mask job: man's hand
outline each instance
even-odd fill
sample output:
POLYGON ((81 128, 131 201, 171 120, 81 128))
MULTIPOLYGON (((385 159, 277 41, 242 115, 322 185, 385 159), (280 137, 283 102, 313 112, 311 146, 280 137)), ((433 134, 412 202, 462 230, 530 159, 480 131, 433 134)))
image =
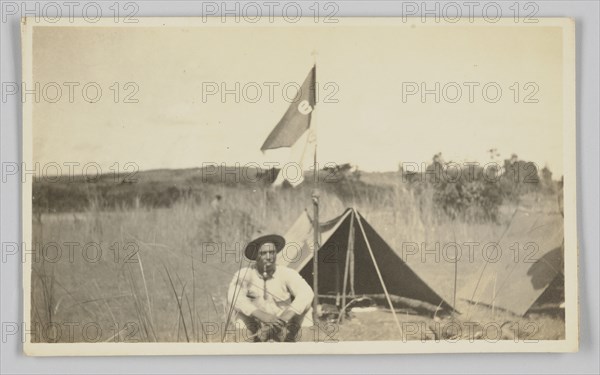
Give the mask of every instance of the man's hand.
POLYGON ((292 309, 288 308, 281 314, 279 318, 285 322, 289 322, 296 314, 292 309))
POLYGON ((272 314, 259 310, 256 310, 251 314, 262 323, 271 326, 276 327, 281 329, 285 327, 286 323, 284 320, 272 314))

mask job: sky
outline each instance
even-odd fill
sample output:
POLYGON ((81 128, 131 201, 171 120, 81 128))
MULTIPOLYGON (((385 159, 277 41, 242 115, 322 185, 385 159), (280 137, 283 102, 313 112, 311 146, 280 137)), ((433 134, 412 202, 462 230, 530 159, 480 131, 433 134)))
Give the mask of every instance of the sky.
MULTIPOLYGON (((260 152, 260 146, 287 109, 296 84, 301 84, 316 60, 318 99, 312 124, 317 129, 319 162, 350 163, 365 171, 396 171, 400 163, 427 163, 440 151, 445 161, 490 163, 489 148, 498 149, 497 161, 515 155, 551 169, 556 177, 563 173, 563 55, 562 30, 557 27, 515 27, 464 25, 449 26, 370 24, 355 26, 342 23, 331 26, 291 26, 183 27, 35 27, 33 34, 33 81, 48 87, 48 97, 54 97, 50 81, 62 86, 62 97, 54 104, 45 99, 33 105, 33 156, 35 163, 97 162, 105 172, 115 163, 134 162, 141 170, 200 167, 206 163, 233 164, 262 163, 284 160, 288 150, 260 152), (436 104, 434 95, 404 95, 410 87, 434 89, 437 81, 445 94, 436 104), (81 87, 91 82, 102 89, 102 97, 95 103, 86 103, 81 87), (239 103, 234 94, 220 95, 222 87, 234 91, 239 82, 239 103), (67 82, 75 82, 73 103, 69 103, 67 82), (134 93, 138 103, 125 103, 125 95, 134 93), (486 102, 496 96, 496 86, 503 91, 496 103, 486 102), (453 104, 457 86, 461 88, 462 96, 453 104), (524 103, 527 94, 538 103, 524 103), (473 101, 469 100, 469 85, 473 87, 473 101), (263 96, 255 100, 257 87, 263 96), (487 96, 481 91, 488 84, 487 96), (287 83, 287 97, 282 91, 287 83), (216 88, 217 95, 207 94, 216 88), (515 104, 515 91, 520 94, 515 104)), ((88 88, 88 97, 94 97, 95 89, 88 88)))

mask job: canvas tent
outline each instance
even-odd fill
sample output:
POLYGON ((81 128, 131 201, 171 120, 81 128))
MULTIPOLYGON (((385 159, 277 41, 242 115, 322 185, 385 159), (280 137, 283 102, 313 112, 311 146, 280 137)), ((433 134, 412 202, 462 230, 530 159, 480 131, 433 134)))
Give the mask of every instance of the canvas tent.
MULTIPOLYGON (((500 308, 524 316, 534 304, 539 304, 549 301, 556 302, 562 298, 561 289, 564 284, 563 268, 564 254, 563 230, 564 220, 560 213, 551 213, 517 210, 504 234, 498 243, 498 256, 490 257, 490 261, 486 262, 478 274, 459 290, 458 295, 463 301, 500 308)), ((460 306, 460 311, 469 312, 469 305, 460 306)))
MULTIPOLYGON (((320 247, 317 252, 319 265, 318 272, 319 294, 359 296, 368 295, 386 294, 425 302, 449 311, 453 308, 424 282, 389 246, 359 212, 352 208, 347 208, 343 214, 325 223, 320 223, 320 247)), ((278 257, 278 263, 294 269, 312 286, 313 280, 313 223, 307 212, 303 212, 285 235, 286 245, 278 257)))

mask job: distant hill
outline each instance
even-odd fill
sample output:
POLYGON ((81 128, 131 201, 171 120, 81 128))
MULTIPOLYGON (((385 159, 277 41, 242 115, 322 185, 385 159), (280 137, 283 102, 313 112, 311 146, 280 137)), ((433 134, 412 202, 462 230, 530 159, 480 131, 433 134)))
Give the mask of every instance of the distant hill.
MULTIPOLYGON (((131 174, 107 174, 91 178, 82 176, 53 178, 36 178, 33 183, 33 212, 74 212, 84 210, 92 205, 102 209, 123 208, 135 206, 154 207, 169 207, 178 200, 183 198, 200 200, 211 199, 224 187, 232 189, 270 189, 279 171, 278 169, 263 170, 255 168, 227 167, 204 167, 206 168, 168 169, 141 171, 131 174)), ((380 174, 362 173, 360 177, 366 180, 354 179, 339 171, 323 170, 319 172, 319 188, 336 194, 344 201, 351 203, 368 192, 376 193, 380 190, 377 186, 385 186, 380 174)), ((312 172, 306 172, 306 180, 297 189, 312 189, 312 172)), ((286 181, 281 189, 293 189, 286 181)), ((393 173, 385 179, 391 181, 393 173)))
MULTIPOLYGON (((505 174, 493 169, 490 177, 481 167, 474 173, 450 173, 443 170, 444 164, 434 163, 423 172, 364 172, 346 164, 318 171, 319 190, 337 197, 344 206, 354 206, 366 203, 371 206, 391 207, 394 202, 401 201, 438 215, 438 210, 451 217, 479 221, 498 220, 499 208, 506 201, 517 203, 527 194, 550 195, 562 194, 562 183, 552 180, 550 172, 545 168, 541 171, 530 168, 533 164, 519 161, 507 165, 505 174)), ((253 199, 249 193, 266 192, 273 194, 285 190, 290 197, 310 197, 313 186, 312 172, 306 172, 304 182, 295 189, 287 182, 277 189, 271 185, 279 173, 277 169, 263 169, 251 167, 224 167, 210 166, 202 168, 152 170, 120 175, 108 174, 92 178, 79 177, 37 178, 33 184, 33 211, 37 214, 45 213, 80 212, 92 208, 96 210, 109 210, 135 208, 166 208, 182 200, 192 200, 198 203, 210 202, 226 190, 228 194, 253 199)))

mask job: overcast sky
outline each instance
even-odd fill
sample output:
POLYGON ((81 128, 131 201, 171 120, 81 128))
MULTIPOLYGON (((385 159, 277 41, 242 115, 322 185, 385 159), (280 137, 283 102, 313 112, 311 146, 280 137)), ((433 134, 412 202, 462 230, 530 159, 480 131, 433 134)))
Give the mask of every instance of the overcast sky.
MULTIPOLYGON (((286 151, 260 153, 260 147, 289 105, 281 88, 287 83, 302 83, 313 64, 313 50, 317 53, 317 77, 320 99, 315 112, 320 162, 353 163, 363 170, 396 171, 400 162, 427 162, 439 151, 446 161, 488 163, 490 148, 496 148, 504 159, 515 153, 542 166, 548 165, 557 178, 562 174, 562 78, 562 29, 549 27, 483 27, 479 26, 433 27, 422 25, 348 27, 343 22, 333 27, 196 27, 114 28, 92 27, 34 28, 33 80, 41 83, 56 82, 63 86, 63 97, 55 104, 43 100, 34 106, 34 162, 97 162, 106 170, 115 163, 136 162, 141 169, 200 167, 206 161, 227 164, 272 161, 284 156, 286 151), (462 88, 462 97, 454 104, 443 99, 438 104, 430 94, 422 104, 420 94, 402 98, 403 82, 426 83, 429 89, 455 82, 462 88), (222 102, 220 94, 203 97, 203 91, 213 82, 233 90, 239 81, 242 94, 239 104, 232 93, 222 102), (96 82, 102 89, 102 98, 92 105, 84 100, 80 89, 88 82, 96 82), (497 103, 487 103, 481 88, 492 81, 503 90, 497 103), (125 95, 134 91, 124 84, 133 81, 139 89, 133 97, 140 103, 123 103, 125 95), (524 103, 525 96, 536 88, 523 86, 533 81, 539 89, 533 96, 539 103, 524 103), (66 82, 78 82, 73 103, 69 103, 66 82), (475 82, 473 103, 469 103, 469 87, 464 82, 475 82), (262 97, 252 104, 256 86, 262 88, 262 97), (519 82, 519 103, 514 103, 515 82, 519 82), (119 104, 114 102, 115 84, 120 88, 119 104), (273 83, 273 101, 269 100, 269 81, 273 83), (327 94, 338 103, 324 103, 327 94), (243 86, 248 85, 247 98, 243 96, 243 86)), ((487 98, 493 99, 496 90, 490 87, 487 98)), ((449 100, 457 93, 448 85, 449 100)))

